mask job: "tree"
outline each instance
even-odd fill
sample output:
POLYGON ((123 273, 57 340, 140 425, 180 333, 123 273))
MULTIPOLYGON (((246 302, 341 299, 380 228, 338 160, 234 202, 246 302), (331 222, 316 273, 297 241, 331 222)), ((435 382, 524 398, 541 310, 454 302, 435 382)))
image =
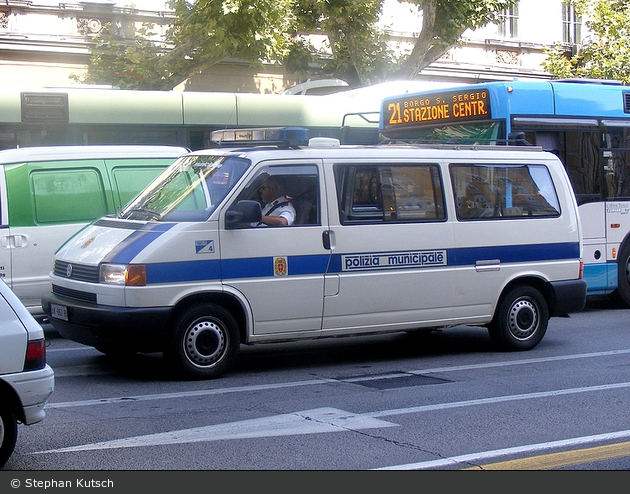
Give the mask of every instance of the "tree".
POLYGON ((255 64, 264 63, 281 63, 290 72, 302 77, 341 77, 355 86, 366 85, 390 79, 414 77, 420 70, 439 58, 453 46, 467 29, 475 29, 500 20, 501 13, 518 0, 397 0, 422 13, 417 38, 412 50, 402 55, 396 55, 385 33, 377 28, 377 24, 384 0, 195 0, 170 0, 174 20, 163 42, 150 42, 152 26, 147 25, 131 40, 116 35, 109 24, 95 40, 87 76, 82 82, 117 85, 126 88, 170 89, 190 76, 231 56, 255 64), (324 54, 314 45, 310 36, 317 33, 326 39, 324 54))
POLYGON ((573 56, 567 57, 566 49, 559 44, 547 50, 547 58, 543 65, 544 69, 556 78, 585 78, 617 80, 630 85, 630 74, 627 69, 630 65, 630 0, 574 0, 572 3, 577 13, 589 18, 585 23, 592 34, 592 38, 584 42, 577 53, 573 56))
POLYGON ((438 59, 457 43, 464 31, 479 28, 491 23, 498 23, 506 9, 516 4, 518 0, 409 0, 408 3, 416 4, 423 12, 423 22, 420 33, 409 56, 402 61, 398 74, 401 78, 414 76, 422 69, 438 59))
POLYGON ((283 33, 289 31, 292 23, 290 16, 290 3, 286 0, 200 0, 190 3, 186 0, 171 0, 168 5, 173 9, 174 19, 163 42, 150 41, 154 36, 152 24, 144 24, 131 41, 118 33, 108 23, 95 38, 86 78, 74 77, 81 82, 99 84, 113 84, 121 88, 138 89, 170 89, 195 73, 232 56, 258 63, 282 58, 286 37, 283 33))

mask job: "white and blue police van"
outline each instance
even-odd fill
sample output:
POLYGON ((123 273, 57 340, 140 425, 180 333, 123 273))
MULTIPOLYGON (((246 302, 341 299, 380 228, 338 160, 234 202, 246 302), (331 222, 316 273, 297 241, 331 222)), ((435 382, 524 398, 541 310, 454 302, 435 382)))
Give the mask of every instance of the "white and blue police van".
POLYGON ((429 330, 460 325, 487 327, 492 340, 503 350, 530 350, 542 340, 550 318, 583 310, 586 294, 582 258, 581 228, 576 202, 563 165, 556 156, 533 147, 481 146, 460 147, 406 145, 342 146, 333 138, 307 139, 300 128, 225 131, 219 147, 183 155, 115 216, 104 217, 83 228, 56 251, 51 279, 52 289, 41 301, 52 325, 62 336, 109 354, 162 352, 175 371, 187 378, 214 378, 233 366, 241 345, 373 333, 429 330), (260 194, 271 176, 284 187, 275 202, 292 204, 287 226, 265 226, 260 194), (252 145, 252 137, 269 143, 252 145))

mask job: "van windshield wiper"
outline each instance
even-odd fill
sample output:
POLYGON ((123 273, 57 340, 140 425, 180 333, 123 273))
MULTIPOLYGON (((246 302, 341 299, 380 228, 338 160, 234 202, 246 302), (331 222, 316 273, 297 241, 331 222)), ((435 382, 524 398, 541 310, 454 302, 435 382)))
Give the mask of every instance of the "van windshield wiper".
POLYGON ((158 212, 147 209, 141 208, 134 208, 125 211, 124 215, 120 215, 122 219, 133 219, 149 221, 158 221, 162 219, 162 215, 158 212))

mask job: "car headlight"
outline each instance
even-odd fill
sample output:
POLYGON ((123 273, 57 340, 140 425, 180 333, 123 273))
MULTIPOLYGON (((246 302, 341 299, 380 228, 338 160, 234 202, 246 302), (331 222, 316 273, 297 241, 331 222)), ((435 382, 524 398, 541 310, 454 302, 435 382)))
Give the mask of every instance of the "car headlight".
POLYGON ((107 264, 101 264, 99 272, 99 280, 101 283, 128 286, 146 286, 146 266, 144 265, 107 264))

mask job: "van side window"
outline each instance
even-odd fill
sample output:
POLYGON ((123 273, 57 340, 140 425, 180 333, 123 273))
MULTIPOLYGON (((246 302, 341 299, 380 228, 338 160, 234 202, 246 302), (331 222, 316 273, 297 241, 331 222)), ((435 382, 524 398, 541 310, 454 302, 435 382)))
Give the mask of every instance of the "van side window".
POLYGON ((342 224, 350 224, 370 222, 433 221, 445 219, 445 214, 443 190, 438 166, 433 164, 367 165, 345 165, 335 165, 335 175, 340 213, 342 224))
MULTIPOLYGON (((98 170, 86 168, 76 168, 68 170, 34 170, 30 175, 34 204, 34 218, 30 219, 24 218, 11 224, 18 225, 27 225, 34 221, 37 224, 90 221, 96 218, 103 216, 108 213, 107 202, 102 178, 98 170)), ((14 211, 21 208, 9 208, 14 211)))
POLYGON ((264 206, 260 192, 260 188, 267 177, 272 176, 279 177, 284 189, 284 195, 294 207, 296 214, 292 226, 321 225, 319 191, 319 178, 317 166, 310 164, 300 165, 288 165, 266 166, 260 169, 239 195, 236 202, 229 209, 233 209, 238 201, 245 200, 254 200, 261 203, 261 208, 264 206))
POLYGON ((496 218, 543 217, 556 217, 560 215, 559 202, 548 169, 542 165, 493 165, 451 164, 450 169, 455 196, 457 200, 457 215, 460 220, 496 218))
POLYGON ((118 192, 118 205, 123 206, 130 202, 138 193, 164 170, 169 165, 173 162, 173 159, 152 159, 150 164, 145 160, 107 160, 106 164, 110 169, 110 174, 116 185, 114 190, 118 192))

